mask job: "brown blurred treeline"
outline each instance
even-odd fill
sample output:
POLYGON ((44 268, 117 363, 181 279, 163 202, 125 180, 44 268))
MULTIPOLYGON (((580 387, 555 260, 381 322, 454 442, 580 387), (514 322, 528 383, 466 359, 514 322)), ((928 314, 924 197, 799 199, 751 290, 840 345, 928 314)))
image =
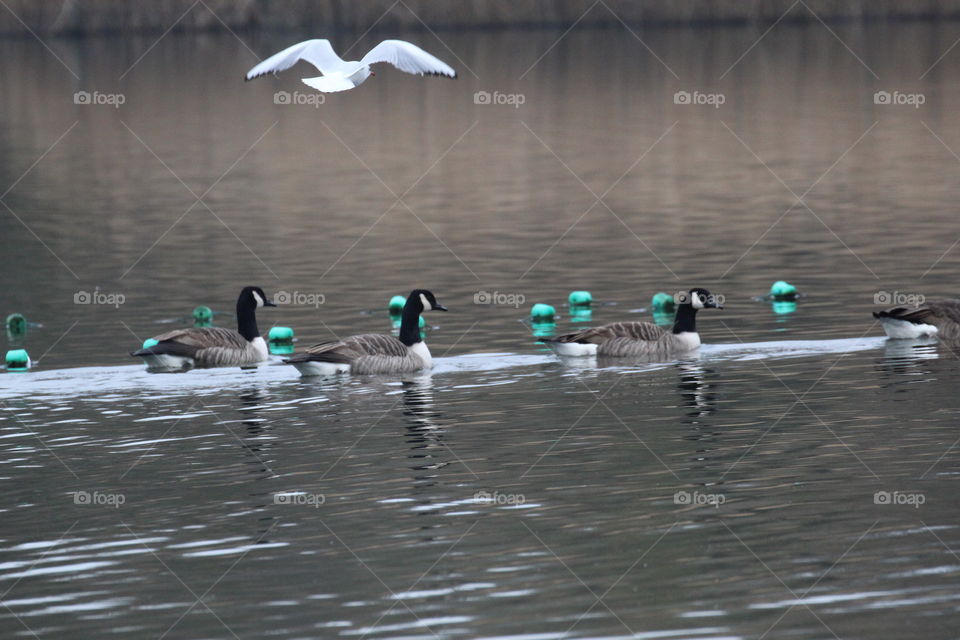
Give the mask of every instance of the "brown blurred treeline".
POLYGON ((582 25, 613 25, 622 20, 628 24, 771 23, 790 11, 785 20, 802 21, 878 20, 953 19, 960 17, 960 0, 756 0, 550 0, 5 0, 0 13, 0 34, 85 34, 119 32, 163 32, 171 28, 175 30, 242 30, 259 29, 325 31, 333 29, 362 30, 372 27, 381 30, 419 29, 425 24, 434 29, 570 26, 579 20, 582 25))

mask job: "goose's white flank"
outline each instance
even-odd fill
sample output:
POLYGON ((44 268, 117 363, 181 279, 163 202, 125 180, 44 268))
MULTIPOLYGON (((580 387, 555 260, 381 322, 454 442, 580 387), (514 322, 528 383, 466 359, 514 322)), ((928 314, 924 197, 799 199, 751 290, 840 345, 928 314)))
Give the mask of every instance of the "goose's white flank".
POLYGON ((325 39, 312 39, 291 46, 259 63, 246 74, 246 81, 271 73, 275 74, 288 69, 301 60, 308 62, 318 69, 323 75, 301 79, 305 84, 321 92, 337 92, 352 89, 360 85, 371 75, 376 75, 369 66, 376 63, 388 63, 404 72, 417 75, 438 75, 454 78, 458 75, 452 67, 413 44, 399 40, 385 40, 373 48, 360 61, 344 61, 334 51, 329 41, 325 39))

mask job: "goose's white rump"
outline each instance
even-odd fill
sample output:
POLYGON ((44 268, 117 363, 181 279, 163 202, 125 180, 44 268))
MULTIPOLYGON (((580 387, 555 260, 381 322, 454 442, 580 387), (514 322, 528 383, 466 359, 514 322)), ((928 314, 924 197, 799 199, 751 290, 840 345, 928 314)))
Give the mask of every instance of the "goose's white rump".
POLYGON ((439 59, 413 44, 399 40, 385 40, 373 48, 360 61, 344 61, 334 51, 329 41, 325 39, 313 39, 296 44, 268 58, 251 69, 245 77, 248 81, 260 76, 286 70, 301 60, 309 62, 321 72, 323 76, 301 79, 304 83, 322 92, 334 92, 348 90, 360 85, 371 75, 370 64, 388 63, 404 72, 417 75, 440 75, 453 78, 457 75, 454 69, 439 59))

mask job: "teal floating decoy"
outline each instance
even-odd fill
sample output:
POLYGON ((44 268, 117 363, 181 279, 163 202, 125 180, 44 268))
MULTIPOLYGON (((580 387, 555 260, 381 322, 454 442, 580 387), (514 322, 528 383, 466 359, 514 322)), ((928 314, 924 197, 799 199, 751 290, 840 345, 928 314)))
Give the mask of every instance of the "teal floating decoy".
POLYGON ((592 296, 590 291, 572 291, 568 297, 568 304, 572 307, 581 307, 590 306, 592 302, 592 296))
POLYGON ((201 305, 195 308, 192 313, 194 327, 207 327, 212 326, 213 312, 209 307, 201 305))
POLYGON ((675 301, 674 296, 663 292, 658 292, 652 297, 651 304, 652 310, 654 314, 661 313, 672 314, 675 310, 675 301))
POLYGON ((388 306, 388 310, 391 315, 400 315, 406 302, 406 297, 401 295, 394 295, 390 300, 388 306))
POLYGON ((288 355, 293 353, 294 331, 291 327, 279 326, 273 326, 268 333, 268 345, 270 353, 276 355, 288 355))
POLYGON ((268 340, 272 342, 292 342, 294 338, 294 331, 291 327, 275 326, 268 331, 268 340))
POLYGON ((553 306, 543 303, 535 303, 531 309, 531 318, 535 321, 544 321, 551 322, 554 320, 556 312, 553 306))
POLYGON ((12 338, 17 338, 21 337, 26 333, 27 327, 27 322, 24 316, 19 313, 11 313, 6 318, 5 322, 8 335, 12 338))
POLYGON ((12 372, 25 371, 29 369, 32 365, 32 362, 26 350, 24 349, 16 349, 7 351, 5 359, 7 370, 12 372))
POLYGON ((776 301, 795 301, 799 295, 797 287, 783 280, 778 280, 772 284, 769 294, 769 298, 776 301))

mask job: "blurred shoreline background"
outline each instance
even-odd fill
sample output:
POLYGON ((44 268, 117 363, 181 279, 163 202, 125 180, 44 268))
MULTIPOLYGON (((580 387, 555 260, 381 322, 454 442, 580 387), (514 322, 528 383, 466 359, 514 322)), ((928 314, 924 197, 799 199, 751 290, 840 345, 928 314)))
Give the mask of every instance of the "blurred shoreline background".
POLYGON ((152 0, 143 3, 130 0, 5 0, 0 11, 0 35, 10 36, 144 33, 173 31, 318 30, 385 30, 432 29, 565 27, 655 24, 687 26, 701 24, 770 24, 777 22, 911 20, 954 20, 960 18, 960 0, 918 0, 907 2, 895 0, 574 0, 464 0, 441 2, 434 0, 378 0, 360 3, 352 0, 152 0))

